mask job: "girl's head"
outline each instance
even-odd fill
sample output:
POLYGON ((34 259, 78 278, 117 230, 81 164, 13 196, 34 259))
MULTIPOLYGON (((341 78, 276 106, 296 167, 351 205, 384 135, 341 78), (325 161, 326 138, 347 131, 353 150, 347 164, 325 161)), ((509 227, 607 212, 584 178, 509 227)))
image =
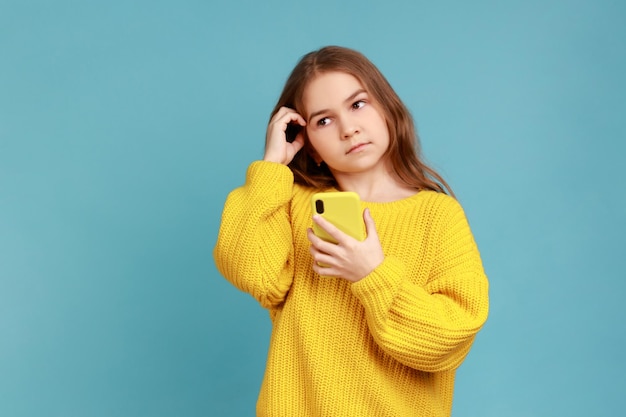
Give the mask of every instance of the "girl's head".
MULTIPOLYGON (((351 75, 358 80, 380 112, 385 120, 389 136, 389 145, 385 156, 393 173, 399 181, 417 190, 427 189, 442 192, 452 192, 446 182, 433 170, 421 161, 418 137, 410 113, 380 71, 362 53, 346 48, 331 45, 305 55, 297 64, 288 78, 281 95, 273 111, 272 116, 282 107, 292 108, 306 119, 306 110, 304 100, 304 93, 309 83, 319 75, 330 72, 339 72, 351 75)), ((338 185, 326 164, 319 165, 315 160, 316 153, 308 140, 305 129, 305 148, 294 157, 289 166, 294 174, 294 182, 318 188, 325 188, 338 185)))

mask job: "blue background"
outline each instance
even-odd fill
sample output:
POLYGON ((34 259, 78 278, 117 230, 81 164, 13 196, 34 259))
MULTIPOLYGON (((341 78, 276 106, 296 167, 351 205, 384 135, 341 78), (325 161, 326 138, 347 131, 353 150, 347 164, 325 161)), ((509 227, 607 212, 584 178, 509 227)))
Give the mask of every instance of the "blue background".
POLYGON ((56 1, 0 1, 0 416, 252 416, 261 380, 270 331, 268 315, 248 295, 239 292, 218 275, 211 256, 226 193, 243 182, 248 163, 262 156, 266 122, 287 75, 301 55, 329 43, 360 49, 381 69, 415 116, 427 159, 450 181, 470 220, 491 284, 491 316, 458 374, 453 416, 611 416, 623 414, 626 362, 624 241, 626 205, 623 155, 626 151, 626 3, 617 0, 420 1, 339 2, 237 1, 56 1))

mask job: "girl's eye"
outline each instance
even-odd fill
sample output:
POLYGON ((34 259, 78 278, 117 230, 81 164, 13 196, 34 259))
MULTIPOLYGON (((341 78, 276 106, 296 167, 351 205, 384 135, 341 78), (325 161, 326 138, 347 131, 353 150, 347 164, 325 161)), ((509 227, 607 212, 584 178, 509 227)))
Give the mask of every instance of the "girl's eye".
POLYGON ((358 100, 352 104, 352 108, 355 109, 359 109, 365 106, 365 101, 363 100, 358 100))
POLYGON ((321 118, 317 123, 318 126, 324 126, 328 125, 330 121, 329 118, 325 117, 326 118, 321 118))

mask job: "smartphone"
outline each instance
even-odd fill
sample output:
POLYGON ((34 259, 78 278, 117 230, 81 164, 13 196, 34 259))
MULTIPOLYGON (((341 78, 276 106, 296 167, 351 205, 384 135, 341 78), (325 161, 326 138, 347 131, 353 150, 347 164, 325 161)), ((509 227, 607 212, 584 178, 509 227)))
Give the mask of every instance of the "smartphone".
MULTIPOLYGON (((339 229, 345 233, 360 241, 364 240, 366 236, 360 199, 357 193, 353 192, 338 192, 324 192, 314 194, 311 199, 312 212, 322 216, 339 229)), ((338 242, 329 235, 315 223, 313 223, 313 230, 315 234, 325 240, 334 243, 338 242)))

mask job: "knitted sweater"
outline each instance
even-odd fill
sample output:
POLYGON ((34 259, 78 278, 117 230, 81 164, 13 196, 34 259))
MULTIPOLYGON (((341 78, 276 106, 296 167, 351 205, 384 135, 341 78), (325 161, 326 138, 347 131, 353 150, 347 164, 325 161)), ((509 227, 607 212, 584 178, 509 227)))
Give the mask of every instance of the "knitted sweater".
POLYGON ((391 416, 450 416, 455 372, 466 356, 477 333, 486 320, 488 311, 488 284, 477 248, 462 209, 455 199, 441 193, 422 191, 399 201, 383 203, 362 202, 362 207, 370 209, 386 259, 366 277, 355 283, 339 278, 320 277, 313 270, 306 231, 312 224, 310 197, 316 190, 295 184, 290 169, 282 164, 258 161, 249 166, 245 185, 231 192, 226 201, 214 256, 219 271, 236 287, 250 294, 271 313, 272 332, 265 374, 257 404, 257 415, 277 417, 320 416, 338 417, 391 416))

